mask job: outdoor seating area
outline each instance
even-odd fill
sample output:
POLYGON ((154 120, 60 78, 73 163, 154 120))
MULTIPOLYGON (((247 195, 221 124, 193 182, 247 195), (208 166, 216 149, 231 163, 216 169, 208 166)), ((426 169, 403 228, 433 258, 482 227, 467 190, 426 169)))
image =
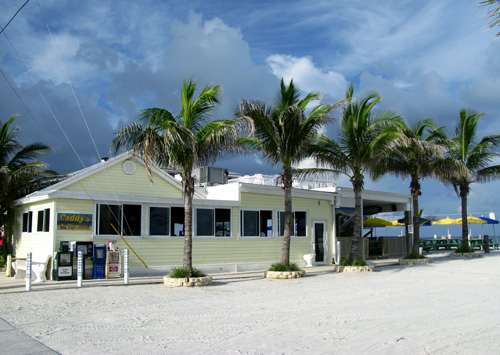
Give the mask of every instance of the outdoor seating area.
MULTIPOLYGON (((429 240, 420 240, 420 248, 421 246, 426 253, 432 250, 438 250, 442 249, 447 250, 456 249, 460 247, 462 243, 462 239, 433 239, 429 240)), ((475 249, 482 250, 484 249, 484 239, 470 239, 469 242, 469 246, 475 249)), ((498 243, 491 239, 489 239, 489 249, 498 249, 498 243)))

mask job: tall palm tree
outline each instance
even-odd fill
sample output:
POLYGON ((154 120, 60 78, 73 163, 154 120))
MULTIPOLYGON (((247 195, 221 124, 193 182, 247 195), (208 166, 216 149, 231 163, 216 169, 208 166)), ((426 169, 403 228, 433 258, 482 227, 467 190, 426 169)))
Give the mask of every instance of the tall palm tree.
POLYGON ((399 130, 400 134, 383 152, 384 153, 377 158, 377 162, 372 170, 372 174, 373 178, 377 179, 387 173, 405 179, 410 178, 410 187, 413 203, 413 238, 412 253, 418 254, 420 242, 419 234, 420 220, 420 213, 418 201, 421 194, 421 187, 420 180, 424 178, 443 178, 453 165, 445 157, 445 148, 437 143, 444 138, 441 133, 443 127, 438 128, 435 123, 430 117, 418 120, 412 127, 405 125, 399 130))
POLYGON ((500 146, 500 134, 496 134, 485 136, 478 142, 477 132, 478 128, 478 122, 484 113, 479 113, 473 110, 461 109, 459 119, 455 131, 455 135, 452 139, 448 141, 448 150, 449 154, 462 168, 456 170, 456 174, 449 179, 461 199, 462 215, 462 247, 466 247, 468 243, 467 204, 467 199, 470 192, 470 185, 474 183, 481 183, 500 178, 500 165, 490 165, 491 161, 500 156, 493 148, 500 146))
POLYGON ((243 120, 226 120, 208 121, 210 111, 220 102, 221 86, 206 85, 196 98, 195 93, 197 84, 192 80, 184 80, 181 93, 182 110, 176 117, 166 109, 158 108, 149 108, 142 111, 137 118, 138 122, 132 123, 121 129, 113 140, 111 146, 115 153, 121 148, 131 149, 144 160, 148 175, 152 179, 152 166, 166 167, 170 166, 179 169, 182 180, 182 186, 184 202, 184 254, 183 267, 188 271, 192 270, 192 223, 193 219, 192 202, 195 189, 195 182, 194 169, 203 165, 211 163, 225 151, 236 151, 239 147, 236 140, 243 126, 243 120))
POLYGON ((358 100, 353 98, 354 88, 352 83, 346 88, 346 99, 349 103, 344 107, 339 129, 339 138, 338 142, 324 135, 317 138, 310 148, 310 153, 319 165, 325 166, 326 168, 309 169, 309 173, 333 172, 335 174, 344 174, 350 178, 355 196, 355 214, 350 259, 360 258, 362 254, 359 244, 362 230, 362 204, 361 195, 364 185, 364 173, 372 168, 376 157, 386 145, 393 141, 398 135, 397 126, 402 126, 403 122, 399 115, 389 110, 381 110, 375 113, 373 110, 375 105, 380 101, 381 96, 371 90, 363 97, 358 100))
MULTIPOLYGON (((487 29, 491 29, 497 26, 500 26, 500 0, 483 0, 478 2, 478 4, 483 7, 488 7, 488 12, 487 10, 488 17, 490 20, 490 22, 487 29)), ((500 36, 500 32, 499 32, 495 35, 494 39, 498 38, 500 36)))
POLYGON ((21 197, 58 181, 59 176, 55 172, 44 169, 46 164, 38 160, 43 154, 53 150, 48 146, 39 142, 32 143, 28 145, 24 146, 17 140, 21 129, 12 125, 18 115, 13 115, 5 122, 0 121, 0 226, 6 222, 2 220, 5 216, 5 214, 12 206, 13 201, 21 197))
POLYGON ((293 229, 292 222, 292 187, 293 165, 298 163, 307 156, 308 147, 312 139, 317 136, 322 127, 334 118, 328 115, 335 107, 342 105, 343 101, 333 105, 323 103, 314 107, 308 115, 304 114, 307 106, 311 101, 319 99, 319 92, 308 93, 304 98, 300 99, 300 89, 294 84, 293 78, 287 86, 281 78, 280 88, 274 105, 267 105, 263 102, 257 101, 242 101, 239 107, 239 116, 252 119, 255 132, 253 136, 239 138, 241 142, 258 151, 274 166, 281 165, 282 169, 279 181, 283 184, 284 196, 285 220, 281 263, 289 267, 290 259, 290 240, 293 229))

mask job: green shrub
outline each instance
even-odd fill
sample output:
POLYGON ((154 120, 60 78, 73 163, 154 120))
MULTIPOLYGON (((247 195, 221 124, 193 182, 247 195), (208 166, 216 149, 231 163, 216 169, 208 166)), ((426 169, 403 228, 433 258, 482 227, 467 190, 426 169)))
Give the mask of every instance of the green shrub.
POLYGON ((169 276, 172 278, 180 278, 199 277, 203 277, 207 275, 204 272, 199 269, 194 268, 190 271, 184 268, 173 268, 171 271, 169 276))
POLYGON ((341 265, 344 266, 352 266, 353 260, 349 258, 342 258, 341 261, 341 265))
POLYGON ((407 255, 403 258, 406 259, 425 259, 425 257, 418 253, 411 253, 407 255))
POLYGON ((270 271, 298 271, 301 269, 294 263, 290 263, 288 266, 282 263, 274 263, 276 264, 272 264, 269 270, 270 271))
POLYGON ((352 265, 355 266, 365 266, 367 265, 366 261, 362 258, 361 257, 353 261, 352 265))
POLYGON ((6 267, 6 258, 4 254, 0 254, 0 268, 2 268, 6 267))
POLYGON ((461 245, 461 247, 457 248, 455 252, 460 253, 465 253, 474 252, 474 249, 469 247, 469 246, 462 247, 461 245))
POLYGON ((341 261, 341 265, 344 266, 365 266, 367 265, 365 260, 364 259, 360 257, 360 258, 354 260, 350 258, 343 258, 341 261))

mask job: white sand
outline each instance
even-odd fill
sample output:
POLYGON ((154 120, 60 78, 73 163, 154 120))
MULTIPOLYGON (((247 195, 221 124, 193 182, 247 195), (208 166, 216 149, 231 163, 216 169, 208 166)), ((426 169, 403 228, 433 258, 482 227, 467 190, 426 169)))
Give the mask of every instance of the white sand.
POLYGON ((255 279, 233 281, 200 288, 169 288, 162 285, 151 285, 65 289, 1 295, 0 316, 19 329, 62 354, 180 354, 295 354, 500 354, 500 252, 494 252, 479 259, 443 259, 424 266, 384 267, 373 273, 335 273, 290 280, 255 279))

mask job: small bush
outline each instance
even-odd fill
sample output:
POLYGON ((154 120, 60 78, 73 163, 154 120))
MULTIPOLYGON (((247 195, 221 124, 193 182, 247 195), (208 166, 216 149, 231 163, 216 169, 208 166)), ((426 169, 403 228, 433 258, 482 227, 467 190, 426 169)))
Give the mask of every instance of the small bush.
POLYGON ((424 259, 426 258, 418 253, 411 253, 407 255, 403 258, 406 259, 424 259))
POLYGON ((474 249, 469 247, 469 246, 462 247, 461 245, 461 247, 457 248, 455 252, 460 253, 465 253, 474 252, 474 249))
POLYGON ((362 258, 361 257, 353 261, 352 265, 355 266, 365 266, 367 265, 366 261, 362 258))
POLYGON ((350 258, 343 258, 341 261, 341 265, 344 266, 365 266, 367 265, 365 260, 364 259, 360 257, 360 258, 354 260, 350 258))
POLYGON ((198 269, 194 268, 192 270, 188 270, 184 268, 173 268, 171 271, 169 276, 172 278, 180 278, 199 277, 203 277, 207 275, 202 271, 198 269))
POLYGON ((301 269, 294 263, 290 263, 288 266, 282 263, 274 263, 276 264, 272 264, 269 270, 270 271, 298 271, 301 269))

